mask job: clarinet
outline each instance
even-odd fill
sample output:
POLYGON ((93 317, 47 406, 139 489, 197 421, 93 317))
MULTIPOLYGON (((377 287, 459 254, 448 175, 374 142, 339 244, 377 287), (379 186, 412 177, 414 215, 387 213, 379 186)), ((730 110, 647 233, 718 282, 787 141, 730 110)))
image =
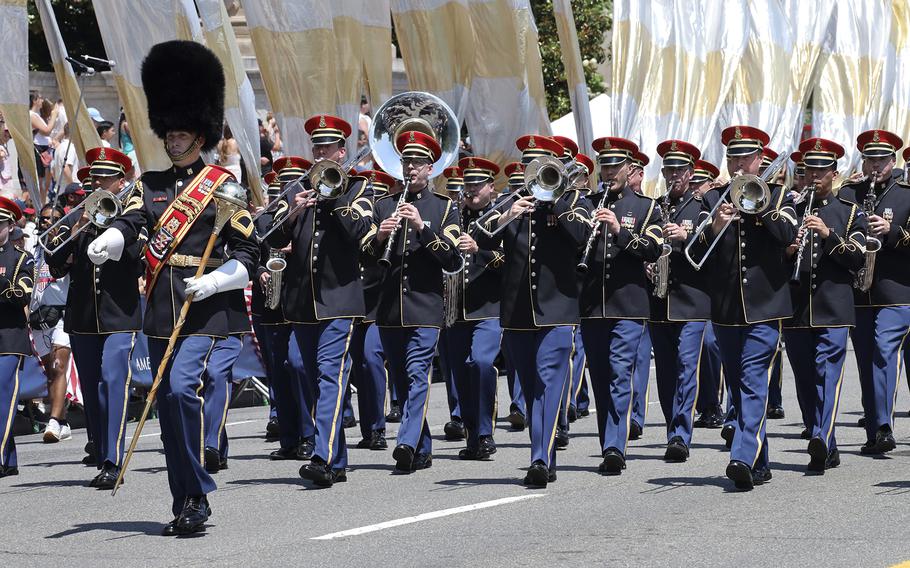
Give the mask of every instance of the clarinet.
MULTIPOLYGON (((579 263, 577 264, 576 269, 579 274, 585 274, 589 268, 588 265, 589 257, 592 252, 595 242, 598 236, 598 227, 596 222, 592 219, 591 223, 592 227, 592 231, 589 237, 583 252, 579 263)), ((606 200, 612 187, 612 181, 605 184, 604 193, 595 210, 603 208, 605 206, 606 200)))
MULTIPOLYGON (((377 261, 379 265, 384 268, 389 268, 391 265, 391 258, 398 231, 397 229, 389 235, 385 249, 380 259, 377 261)), ((394 214, 397 218, 397 211, 406 201, 406 197, 408 193, 410 184, 409 177, 405 182, 401 195, 396 206, 396 210, 394 214)))
MULTIPOLYGON (((790 279, 791 284, 798 284, 800 280, 800 270, 804 251, 812 232, 811 230, 806 230, 799 242, 794 265, 793 272, 790 279)), ((815 195, 817 187, 817 182, 809 192, 808 199, 803 217, 805 223, 805 216, 810 215, 814 202, 815 195)))

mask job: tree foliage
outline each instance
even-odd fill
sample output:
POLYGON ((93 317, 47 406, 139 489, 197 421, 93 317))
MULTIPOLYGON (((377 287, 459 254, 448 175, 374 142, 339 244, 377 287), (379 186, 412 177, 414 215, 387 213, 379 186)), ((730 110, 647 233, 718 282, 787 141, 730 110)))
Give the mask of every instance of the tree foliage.
MULTIPOLYGON (((607 58, 603 48, 604 35, 612 26, 612 0, 571 0, 588 91, 589 99, 604 92, 606 87, 604 79, 597 71, 597 66, 607 58)), ((544 81, 547 98, 547 109, 551 121, 572 111, 571 107, 564 65, 561 58, 561 50, 553 8, 552 0, 530 0, 538 29, 544 81)))
MULTIPOLYGON (((92 4, 89 0, 50 0, 65 45, 70 56, 83 54, 106 59, 104 47, 92 4)), ((28 1, 29 42, 29 64, 31 70, 44 71, 52 71, 53 69, 49 51, 37 8, 33 0, 28 1)))

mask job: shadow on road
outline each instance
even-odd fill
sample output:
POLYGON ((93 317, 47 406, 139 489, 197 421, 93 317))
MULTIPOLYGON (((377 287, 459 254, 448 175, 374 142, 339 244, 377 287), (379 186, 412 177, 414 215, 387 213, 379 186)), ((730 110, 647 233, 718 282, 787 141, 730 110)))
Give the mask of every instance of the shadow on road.
POLYGON ((147 521, 113 521, 111 522, 87 523, 74 525, 72 528, 44 537, 47 539, 58 539, 77 534, 95 531, 107 531, 132 534, 159 535, 163 527, 162 523, 147 521))

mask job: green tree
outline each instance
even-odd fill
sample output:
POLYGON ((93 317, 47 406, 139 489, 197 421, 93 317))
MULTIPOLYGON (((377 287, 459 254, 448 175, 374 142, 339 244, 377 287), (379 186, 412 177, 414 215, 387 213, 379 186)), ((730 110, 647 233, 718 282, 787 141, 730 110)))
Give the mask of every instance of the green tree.
MULTIPOLYGON (((565 71, 561 57, 561 51, 552 0, 531 0, 531 5, 538 29, 543 75, 547 98, 547 108, 550 119, 553 120, 572 111, 571 107, 565 71)), ((602 45, 604 35, 612 26, 612 10, 613 0, 571 0, 576 25, 580 51, 584 65, 584 71, 589 99, 605 91, 605 80, 597 71, 598 64, 607 58, 602 45)))
MULTIPOLYGON (((92 4, 89 0, 50 0, 60 32, 69 54, 74 55, 84 54, 106 59, 106 55, 92 4)), ((38 11, 34 1, 28 2, 29 39, 29 64, 31 70, 42 71, 53 71, 51 59, 38 11)))

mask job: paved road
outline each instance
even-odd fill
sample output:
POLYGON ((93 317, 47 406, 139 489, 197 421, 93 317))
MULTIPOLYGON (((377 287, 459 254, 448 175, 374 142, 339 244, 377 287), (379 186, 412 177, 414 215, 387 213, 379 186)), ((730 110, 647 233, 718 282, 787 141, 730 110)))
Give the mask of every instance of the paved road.
MULTIPOLYGON (((229 416, 232 455, 229 470, 217 474, 219 489, 211 498, 214 514, 206 535, 181 539, 158 537, 162 524, 169 519, 169 498, 156 421, 148 424, 126 484, 116 498, 84 486, 94 473, 80 464, 85 433, 79 430, 71 441, 45 446, 37 436, 19 438, 21 475, 0 480, 0 504, 6 513, 0 529, 0 558, 5 566, 234 566, 250 564, 348 566, 516 566, 764 566, 887 567, 910 558, 908 523, 910 500, 910 449, 907 386, 902 385, 899 399, 898 448, 884 459, 860 456, 863 432, 854 426, 859 414, 859 390, 851 360, 837 427, 843 465, 821 477, 804 476, 806 456, 789 369, 785 369, 785 419, 769 423, 773 481, 748 493, 734 493, 723 474, 728 458, 717 430, 696 430, 691 460, 683 465, 662 462, 664 439, 659 406, 652 400, 644 437, 630 446, 628 470, 621 477, 602 477, 596 471, 599 460, 594 416, 575 422, 569 449, 559 452, 559 480, 540 492, 519 485, 529 458, 527 434, 510 432, 502 422, 496 436, 500 448, 492 462, 460 462, 456 455, 462 444, 441 441, 442 425, 447 420, 443 387, 434 384, 429 419, 437 438, 433 468, 407 476, 392 476, 391 453, 351 449, 349 482, 324 491, 307 488, 297 476, 298 463, 267 461, 267 453, 276 446, 263 440, 266 411, 262 408, 235 409, 229 416), (371 532, 319 540, 315 539, 364 527, 371 532)), ((356 443, 358 430, 347 430, 356 443)), ((507 400, 503 382, 500 400, 507 400)))

